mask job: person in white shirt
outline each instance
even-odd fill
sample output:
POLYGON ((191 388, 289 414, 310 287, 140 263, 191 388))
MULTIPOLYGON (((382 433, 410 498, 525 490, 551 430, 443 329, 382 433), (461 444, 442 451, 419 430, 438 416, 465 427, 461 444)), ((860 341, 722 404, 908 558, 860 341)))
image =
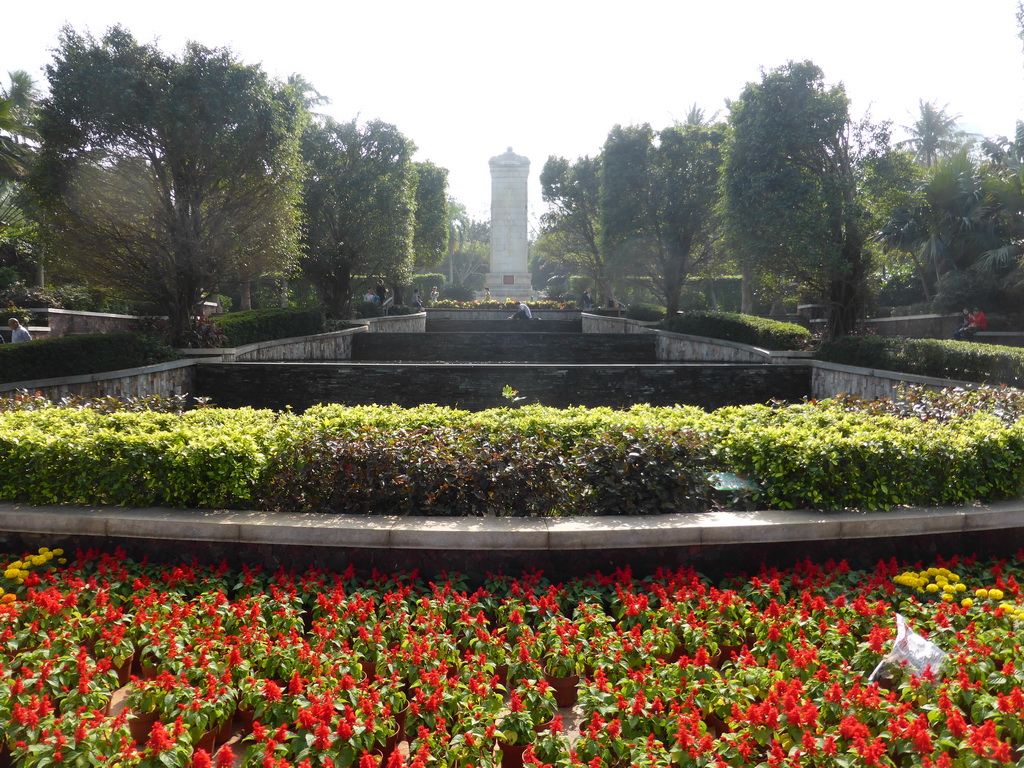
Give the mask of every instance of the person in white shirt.
POLYGON ((9 318, 8 325, 12 332, 11 335, 11 343, 17 343, 32 341, 31 335, 27 329, 21 325, 19 321, 15 318, 9 318))
POLYGON ((532 314, 530 309, 526 303, 520 301, 516 312, 508 319, 516 319, 527 320, 532 319, 532 314))

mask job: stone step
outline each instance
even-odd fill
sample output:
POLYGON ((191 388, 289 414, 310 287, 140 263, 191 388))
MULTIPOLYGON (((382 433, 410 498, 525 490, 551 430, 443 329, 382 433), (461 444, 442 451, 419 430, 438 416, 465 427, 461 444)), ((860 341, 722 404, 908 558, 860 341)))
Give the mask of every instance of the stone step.
POLYGON ((558 408, 576 406, 625 408, 644 402, 655 406, 694 405, 711 410, 728 405, 763 403, 773 399, 796 402, 811 395, 811 368, 802 365, 726 364, 575 364, 390 363, 206 363, 197 369, 193 395, 211 398, 216 406, 303 410, 320 402, 350 405, 391 404, 409 408, 428 403, 473 411, 513 405, 502 396, 506 386, 518 392, 519 404, 537 404, 558 408))
MULTIPOLYGON (((629 334, 529 333, 505 332, 410 333, 360 334, 353 338, 352 360, 359 362, 439 362, 609 364, 649 364, 657 362, 656 337, 652 335, 629 334)), ((518 325, 528 325, 530 321, 518 321, 518 325)))

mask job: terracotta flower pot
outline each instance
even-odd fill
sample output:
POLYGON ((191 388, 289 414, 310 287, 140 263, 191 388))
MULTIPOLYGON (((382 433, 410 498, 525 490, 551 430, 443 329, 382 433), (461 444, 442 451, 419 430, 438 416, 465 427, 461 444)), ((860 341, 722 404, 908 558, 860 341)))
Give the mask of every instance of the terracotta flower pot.
POLYGON ((140 745, 145 743, 148 739, 153 725, 158 719, 158 713, 154 712, 153 713, 131 714, 126 722, 130 733, 135 742, 140 745))
POLYGON ((577 687, 579 680, 579 676, 575 675, 564 677, 555 677, 545 674, 544 677, 546 681, 552 688, 554 693, 554 697, 559 708, 570 707, 576 703, 578 698, 577 687))
POLYGON ((522 768, 523 764, 523 757, 528 745, 509 745, 499 742, 499 746, 501 751, 501 768, 522 768))
POLYGON ((209 755, 213 756, 216 748, 217 729, 210 729, 193 745, 193 752, 197 751, 201 749, 205 750, 209 755))

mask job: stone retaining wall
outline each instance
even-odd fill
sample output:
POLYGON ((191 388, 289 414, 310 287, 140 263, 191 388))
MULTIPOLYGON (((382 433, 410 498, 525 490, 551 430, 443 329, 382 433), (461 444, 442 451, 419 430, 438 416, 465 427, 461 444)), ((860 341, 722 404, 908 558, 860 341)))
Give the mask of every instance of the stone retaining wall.
POLYGON ((357 335, 366 335, 368 330, 366 326, 356 329, 350 329, 312 336, 289 338, 257 343, 236 348, 219 350, 222 354, 221 359, 225 362, 319 361, 336 361, 350 359, 352 355, 353 337, 357 335))
POLYGON ((426 328, 426 312, 420 312, 412 315, 398 315, 383 317, 358 319, 351 322, 365 326, 368 333, 425 332, 426 328))
POLYGON ((0 384, 0 396, 10 396, 20 389, 39 394, 54 402, 73 395, 84 397, 100 397, 137 398, 155 395, 166 396, 193 393, 196 360, 180 360, 135 369, 74 376, 0 384))
POLYGON ((108 313, 90 312, 45 308, 32 308, 31 312, 48 326, 50 338, 65 336, 96 333, 123 332, 131 330, 138 319, 138 316, 108 313))

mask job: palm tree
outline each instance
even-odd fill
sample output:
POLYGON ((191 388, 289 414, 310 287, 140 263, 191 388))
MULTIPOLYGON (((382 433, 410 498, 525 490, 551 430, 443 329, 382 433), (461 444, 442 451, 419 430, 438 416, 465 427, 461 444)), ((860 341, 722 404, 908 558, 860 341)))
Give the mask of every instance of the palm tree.
POLYGON ((949 270, 964 270, 976 263, 986 254, 1002 246, 1003 241, 997 219, 1001 203, 981 168, 970 158, 965 148, 953 155, 940 160, 918 189, 918 205, 898 212, 879 232, 878 238, 886 248, 901 250, 910 254, 922 283, 925 295, 929 300, 940 277, 949 270))
POLYGON ((27 173, 27 165, 32 152, 31 145, 25 140, 33 140, 35 136, 33 124, 39 93, 30 75, 21 69, 8 73, 11 83, 9 88, 0 88, 0 180, 13 181, 23 179, 27 173))
POLYGON ((936 165, 940 157, 947 156, 963 146, 967 138, 966 134, 957 128, 960 115, 949 115, 946 111, 949 105, 937 108, 934 103, 919 100, 919 116, 912 126, 902 126, 911 133, 911 138, 900 143, 912 149, 918 162, 925 167, 931 168, 936 165))

